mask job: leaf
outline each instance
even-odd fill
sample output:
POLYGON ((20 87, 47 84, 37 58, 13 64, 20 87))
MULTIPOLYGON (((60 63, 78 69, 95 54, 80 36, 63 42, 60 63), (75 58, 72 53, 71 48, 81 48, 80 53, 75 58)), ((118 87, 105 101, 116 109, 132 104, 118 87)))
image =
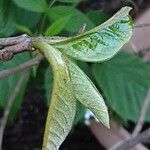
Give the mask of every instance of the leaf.
POLYGON ((13 0, 16 5, 27 10, 35 12, 39 12, 40 13, 45 12, 45 11, 47 7, 47 5, 46 0, 13 0))
MULTIPOLYGON (((13 90, 17 83, 20 78, 21 73, 17 73, 15 74, 4 78, 0 78, 0 106, 1 108, 5 108, 7 101, 12 93, 13 90)), ((12 68, 17 66, 26 61, 30 58, 29 53, 23 53, 25 54, 20 54, 15 56, 15 59, 13 59, 7 62, 4 62, 0 61, 0 71, 12 68)), ((25 80, 20 90, 20 91, 14 101, 9 118, 11 121, 14 119, 17 112, 21 105, 25 91, 26 86, 28 81, 28 80, 29 79, 25 80)))
MULTIPOLYGON (((97 82, 99 87, 103 90, 104 94, 106 97, 109 104, 112 108, 122 119, 126 121, 129 120, 136 122, 139 117, 139 114, 145 97, 147 93, 150 81, 150 74, 148 69, 145 63, 143 63, 141 59, 138 57, 134 55, 123 53, 118 53, 114 58, 109 61, 99 64, 94 64, 93 67, 93 72, 95 79, 97 82)), ((150 121, 150 109, 146 116, 145 121, 150 121)))
POLYGON ((51 20, 55 21, 61 18, 66 16, 71 15, 71 17, 67 24, 65 26, 65 30, 71 32, 71 33, 75 33, 79 32, 79 29, 84 25, 82 24, 86 24, 87 25, 86 29, 88 30, 94 27, 94 25, 90 19, 83 13, 77 9, 74 8, 70 6, 55 6, 57 7, 53 7, 48 10, 47 13, 50 19, 51 20))
POLYGON ((53 44, 54 47, 58 49, 63 53, 78 60, 92 62, 103 61, 109 59, 115 55, 126 42, 128 42, 132 34, 132 23, 131 19, 128 14, 131 9, 130 7, 124 7, 106 22, 95 28, 81 35, 73 37, 63 41, 53 44))
POLYGON ((46 70, 45 74, 44 75, 44 85, 45 91, 46 101, 48 105, 50 104, 50 100, 52 93, 52 87, 53 83, 52 72, 49 66, 46 70))
POLYGON ((21 32, 24 33, 25 33, 31 36, 32 34, 31 30, 28 28, 24 26, 17 24, 15 24, 16 29, 21 32))
POLYGON ((95 114, 96 118, 106 126, 109 127, 109 117, 107 109, 107 106, 106 106, 104 101, 102 97, 92 82, 84 73, 79 67, 69 60, 68 61, 67 63, 69 68, 71 78, 71 82, 72 82, 76 99, 82 103, 85 106, 89 109, 95 114))
POLYGON ((66 137, 71 129, 75 114, 76 108, 76 102, 72 89, 72 85, 70 81, 70 78, 68 69, 66 63, 63 58, 61 53, 49 45, 44 42, 40 42, 34 43, 35 47, 39 49, 45 56, 51 65, 53 70, 53 88, 51 102, 46 123, 43 146, 43 150, 58 150, 59 147, 66 137))
POLYGON ((92 10, 88 12, 87 15, 90 20, 96 25, 100 25, 101 24, 109 19, 108 15, 107 15, 100 10, 92 10))
POLYGON ((78 3, 84 0, 58 0, 59 2, 68 3, 78 3))
POLYGON ((14 11, 12 11, 16 8, 12 5, 12 2, 11 1, 1 0, 0 1, 0 35, 4 37, 5 36, 11 36, 9 35, 14 34, 15 30, 13 25, 14 15, 14 11))
POLYGON ((64 28, 68 22, 71 17, 70 15, 63 17, 57 20, 53 23, 51 25, 47 30, 45 33, 45 35, 49 36, 52 35, 56 35, 60 33, 64 28))
MULTIPOLYGON (((49 66, 46 70, 45 74, 44 75, 44 85, 46 100, 47 105, 49 106, 50 102, 50 100, 52 92, 52 82, 53 84, 52 73, 50 68, 49 66)), ((76 112, 73 125, 76 125, 84 119, 85 111, 86 113, 86 108, 79 102, 77 102, 77 107, 76 105, 77 109, 76 107, 76 112)))

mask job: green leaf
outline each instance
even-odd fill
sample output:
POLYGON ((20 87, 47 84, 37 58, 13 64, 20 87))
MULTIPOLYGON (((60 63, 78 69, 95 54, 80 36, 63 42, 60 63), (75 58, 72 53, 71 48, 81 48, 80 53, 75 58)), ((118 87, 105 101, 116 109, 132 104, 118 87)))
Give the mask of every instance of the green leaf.
POLYGON ((78 3, 84 0, 58 0, 59 2, 68 3, 78 3))
POLYGON ((66 137, 71 129, 73 122, 75 114, 76 108, 76 102, 72 89, 72 85, 70 81, 70 78, 68 68, 65 61, 64 60, 62 54, 51 46, 43 42, 38 41, 37 43, 35 42, 34 44, 36 48, 40 49, 40 50, 45 56, 51 65, 51 66, 53 70, 53 88, 51 102, 46 123, 43 146, 43 150, 58 150, 59 147, 66 137))
MULTIPOLYGON (((52 92, 52 88, 53 82, 51 69, 49 66, 46 70, 46 71, 44 75, 44 87, 45 91, 46 101, 48 105, 50 104, 50 100, 52 92)), ((75 125, 82 121, 84 119, 85 111, 86 113, 86 108, 79 102, 77 102, 77 105, 75 117, 73 125, 75 125)))
POLYGON ((14 11, 12 11, 16 9, 15 8, 12 3, 11 1, 1 0, 0 3, 0 35, 3 36, 11 36, 9 35, 14 34, 15 30, 13 25, 14 15, 14 11))
POLYGON ((95 28, 81 35, 73 37, 63 41, 53 44, 54 47, 58 49, 62 52, 69 56, 79 60, 91 62, 103 61, 109 59, 115 55, 121 48, 126 42, 128 42, 132 34, 132 22, 130 17, 128 14, 131 9, 130 7, 124 7, 106 22, 95 28))
POLYGON ((46 8, 47 10, 47 5, 46 0, 13 0, 16 5, 27 10, 35 12, 41 12, 39 13, 44 12, 45 12, 46 8))
POLYGON ((94 27, 94 25, 90 19, 83 13, 77 9, 74 8, 70 6, 55 6, 57 7, 53 7, 48 10, 47 13, 50 19, 51 20, 55 21, 61 18, 66 16, 71 15, 71 17, 67 24, 66 23, 65 30, 73 33, 78 33, 80 28, 85 24, 87 25, 86 29, 88 30, 94 27))
MULTIPOLYGON (((134 55, 123 53, 119 53, 119 54, 109 61, 99 64, 94 64, 93 67, 93 72, 95 79, 97 82, 99 87, 103 90, 104 94, 106 97, 108 102, 112 108, 122 119, 126 121, 129 120, 134 121, 136 122, 139 117, 139 115, 143 102, 148 90, 148 88, 150 81, 150 76, 149 71, 146 65, 147 64, 144 64, 140 58, 134 55)), ((145 121, 150 121, 150 109, 146 116, 145 121)))
POLYGON ((45 35, 49 36, 52 35, 56 35, 60 33, 64 28, 68 22, 71 17, 70 15, 63 17, 57 20, 53 23, 51 25, 47 30, 45 33, 45 35))
POLYGON ((44 85, 45 91, 46 101, 48 105, 50 104, 50 100, 52 93, 52 87, 53 83, 52 72, 50 67, 49 66, 46 70, 46 71, 44 75, 44 85))
MULTIPOLYGON (((12 92, 18 81, 20 79, 21 73, 16 73, 16 74, 3 78, 0 79, 0 106, 1 108, 5 108, 7 101, 12 93, 12 92)), ((0 71, 12 68, 17 66, 26 61, 30 58, 29 53, 23 53, 25 54, 20 54, 15 56, 15 58, 7 62, 4 62, 0 61, 0 71)), ((12 121, 14 119, 17 112, 21 105, 25 91, 26 86, 28 81, 28 80, 29 79, 25 80, 21 88, 20 87, 20 91, 14 101, 9 118, 12 121)))
POLYGON ((28 34, 28 35, 32 36, 32 33, 29 28, 26 27, 18 24, 15 24, 16 29, 21 32, 24 33, 28 34))
POLYGON ((88 12, 87 15, 92 22, 96 25, 99 25, 108 20, 109 18, 107 15, 100 10, 92 10, 88 12))
POLYGON ((68 60, 68 65, 70 73, 71 79, 72 85, 73 83, 74 92, 76 99, 79 101, 85 106, 89 109, 95 114, 96 118, 106 126, 109 127, 109 117, 107 109, 107 106, 106 106, 104 101, 102 97, 92 82, 79 67, 72 62, 68 60))

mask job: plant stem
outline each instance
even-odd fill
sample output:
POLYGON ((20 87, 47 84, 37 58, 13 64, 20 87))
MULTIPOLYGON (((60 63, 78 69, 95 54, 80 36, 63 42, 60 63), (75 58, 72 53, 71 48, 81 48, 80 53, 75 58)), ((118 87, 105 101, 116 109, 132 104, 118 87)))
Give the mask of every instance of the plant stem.
MULTIPOLYGON (((41 25, 40 26, 39 33, 42 35, 44 28, 46 20, 46 18, 47 14, 45 13, 44 13, 41 20, 41 25)), ((55 0, 51 0, 49 4, 49 7, 48 8, 52 7, 52 5, 57 1, 55 0)))

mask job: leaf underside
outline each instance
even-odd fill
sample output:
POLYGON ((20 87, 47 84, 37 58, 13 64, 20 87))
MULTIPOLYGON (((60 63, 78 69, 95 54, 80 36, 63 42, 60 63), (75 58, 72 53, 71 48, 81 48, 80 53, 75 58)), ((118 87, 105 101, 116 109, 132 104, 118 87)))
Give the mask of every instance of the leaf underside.
POLYGON ((90 110, 95 114, 96 118, 106 126, 109 128, 109 117, 107 107, 102 97, 92 82, 82 70, 75 64, 72 61, 68 60, 67 63, 68 64, 71 78, 71 83, 72 81, 75 96, 78 101, 79 101, 90 110))
POLYGON ((43 42, 38 42, 37 46, 42 52, 50 63, 53 70, 53 85, 52 96, 50 105, 47 118, 43 144, 43 150, 58 150, 58 149, 68 134, 71 129, 74 119, 76 108, 76 102, 72 89, 72 85, 70 81, 70 78, 68 68, 66 64, 66 63, 62 57, 61 53, 55 49, 51 46, 43 42))
POLYGON ((90 62, 98 62, 103 61, 109 59, 116 54, 125 43, 128 42, 132 34, 132 21, 129 15, 128 15, 131 8, 129 7, 124 7, 119 11, 112 17, 107 21, 99 26, 81 35, 73 37, 63 41, 54 43, 53 46, 58 49, 62 52, 71 57, 78 60, 90 62))

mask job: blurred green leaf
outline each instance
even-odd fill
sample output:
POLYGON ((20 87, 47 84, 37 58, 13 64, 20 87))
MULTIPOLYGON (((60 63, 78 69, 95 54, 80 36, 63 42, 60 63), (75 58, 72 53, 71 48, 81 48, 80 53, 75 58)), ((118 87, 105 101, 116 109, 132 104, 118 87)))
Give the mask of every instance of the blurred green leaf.
MULTIPOLYGON (((103 91, 106 98, 113 110, 125 121, 130 120, 135 122, 139 118, 139 114, 145 97, 147 93, 150 81, 150 76, 149 71, 146 65, 142 61, 140 58, 134 55, 128 54, 121 52, 123 53, 120 53, 110 60, 106 62, 98 64, 94 64, 93 67, 93 72, 96 82, 97 80, 98 85, 103 91)), ((145 119, 146 121, 150 121, 150 109, 145 119)))
POLYGON ((1 0, 0 3, 0 36, 9 36, 15 32, 14 25, 13 27, 14 19, 14 12, 15 8, 11 1, 1 0))
POLYGON ((89 18, 96 26, 101 24, 109 19, 109 17, 104 13, 100 10, 92 10, 88 12, 87 15, 89 18))
POLYGON ((88 30, 92 28, 93 26, 94 28, 94 25, 90 19, 83 13, 77 9, 70 6, 55 6, 57 7, 53 7, 48 10, 47 13, 50 19, 50 20, 54 20, 55 21, 62 17, 66 17, 65 16, 71 15, 71 19, 68 22, 65 27, 65 30, 73 33, 78 33, 80 28, 82 27, 84 23, 88 26, 85 28, 88 30))
MULTIPOLYGON (((83 1, 83 0, 58 0, 59 2, 63 2, 63 3, 79 3, 80 2, 83 1)), ((85 1, 85 0, 84 0, 85 1)))
POLYGON ((58 49, 62 52, 69 56, 74 58, 75 59, 88 62, 94 62, 103 61, 109 59, 115 55, 125 43, 129 41, 129 40, 132 35, 132 21, 129 15, 128 14, 131 9, 130 7, 124 7, 119 11, 112 17, 109 20, 102 24, 89 31, 77 36, 69 38, 60 42, 57 42, 53 44, 54 47, 58 49))
POLYGON ((57 19, 59 20, 53 21, 55 22, 51 24, 45 33, 45 35, 49 36, 52 35, 57 35, 58 34, 63 30, 70 19, 71 17, 71 15, 69 15, 64 17, 57 19))
MULTIPOLYGON (((21 73, 16 73, 16 74, 3 78, 0 79, 0 106, 1 108, 5 108, 7 101, 12 93, 12 92, 18 81, 20 77, 21 73)), ((29 53, 25 53, 17 55, 16 54, 15 58, 7 62, 4 62, 0 61, 0 71, 12 68, 17 66, 26 61, 30 58, 29 53)), ((14 101, 14 103, 11 110, 10 117, 9 119, 12 121, 14 118, 17 112, 21 105, 23 98, 25 90, 28 80, 25 80, 20 90, 20 91, 14 101)))
POLYGON ((26 27, 18 24, 15 24, 16 29, 22 33, 25 33, 31 36, 32 36, 32 33, 29 28, 26 27))
POLYGON ((76 124, 81 123, 84 121, 84 117, 87 109, 86 108, 85 106, 78 101, 77 100, 77 105, 75 118, 74 121, 74 125, 78 125, 76 124))
POLYGON ((13 0, 17 6, 18 6, 25 9, 30 11, 37 12, 42 13, 40 12, 45 12, 46 8, 47 10, 47 5, 46 0, 13 0))
POLYGON ((46 101, 49 106, 50 102, 52 91, 53 79, 51 69, 49 66, 46 70, 44 77, 44 85, 45 91, 46 101))

